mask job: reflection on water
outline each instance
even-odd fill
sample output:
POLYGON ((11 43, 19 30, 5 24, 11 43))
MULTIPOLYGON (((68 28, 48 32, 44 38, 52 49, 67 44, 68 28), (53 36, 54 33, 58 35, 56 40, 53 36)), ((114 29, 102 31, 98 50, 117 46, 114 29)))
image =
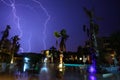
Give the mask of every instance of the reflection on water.
POLYGON ((87 79, 92 80, 97 80, 95 74, 96 74, 96 70, 95 65, 90 65, 89 68, 88 72, 89 70, 89 78, 87 79))
MULTIPOLYGON (((64 68, 61 72, 61 69, 59 72, 59 68, 58 68, 53 64, 44 63, 43 65, 42 63, 42 65, 39 72, 41 72, 36 74, 35 72, 34 74, 30 72, 31 73, 25 72, 20 72, 16 71, 15 73, 9 73, 9 71, 5 72, 6 73, 1 73, 0 76, 0 80, 120 80, 119 77, 120 74, 113 74, 109 77, 103 77, 103 75, 101 74, 91 73, 87 72, 89 71, 87 70, 82 67, 83 68, 79 67, 68 66, 64 67, 64 68)), ((92 67, 91 69, 92 73, 94 70, 92 67)))
POLYGON ((31 60, 27 57, 24 58, 24 64, 23 69, 24 73, 28 68, 29 70, 29 60, 31 60))
POLYGON ((47 73, 48 72, 47 63, 44 63, 40 70, 40 74, 41 73, 45 71, 47 73))
POLYGON ((89 74, 89 78, 87 79, 92 80, 97 80, 95 74, 89 74))

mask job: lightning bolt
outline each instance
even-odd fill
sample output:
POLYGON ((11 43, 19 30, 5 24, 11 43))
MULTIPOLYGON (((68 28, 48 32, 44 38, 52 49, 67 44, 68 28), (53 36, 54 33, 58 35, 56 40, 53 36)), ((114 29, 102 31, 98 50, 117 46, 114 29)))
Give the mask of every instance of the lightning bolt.
POLYGON ((12 2, 11 5, 14 18, 15 22, 16 20, 16 24, 18 28, 18 29, 20 32, 20 39, 22 37, 22 33, 20 25, 20 20, 18 16, 17 15, 16 11, 15 2, 12 2))
POLYGON ((38 4, 43 11, 44 11, 48 18, 46 20, 44 24, 43 34, 43 38, 44 50, 46 49, 46 39, 47 35, 46 37, 46 32, 48 21, 49 21, 51 16, 49 14, 46 8, 42 5, 40 1, 36 0, 31 0, 34 2, 38 4))
MULTIPOLYGON (((20 33, 19 34, 20 39, 22 36, 22 31, 20 25, 20 21, 19 16, 17 16, 16 8, 15 4, 15 0, 9 0, 10 3, 8 3, 4 0, 1 0, 4 4, 12 8, 13 18, 14 16, 14 22, 15 22, 18 29, 20 33)), ((23 48, 20 48, 20 51, 23 52, 23 48)))
MULTIPOLYGON (((36 3, 40 6, 40 7, 45 13, 48 18, 45 20, 43 32, 43 41, 44 49, 46 49, 46 38, 47 36, 46 35, 47 25, 49 21, 51 16, 49 14, 47 10, 42 4, 40 1, 36 0, 31 0, 36 3)), ((30 44, 31 40, 31 36, 30 36, 28 41, 29 45, 29 47, 28 51, 31 51, 31 47, 30 44)), ((33 7, 32 7, 28 5, 24 6, 26 7, 27 7, 35 12, 36 12, 33 7)), ((21 5, 23 6, 25 5, 21 5)))
POLYGON ((30 42, 31 44, 32 35, 31 33, 28 40, 28 52, 32 51, 31 50, 31 45, 30 42))
POLYGON ((11 5, 3 0, 0 1, 3 2, 5 5, 10 6, 11 6, 11 5))
MULTIPOLYGON (((9 2, 9 3, 4 0, 0 0, 2 2, 6 5, 12 8, 12 13, 14 18, 14 22, 15 22, 17 27, 19 31, 19 37, 21 38, 23 34, 21 29, 20 22, 20 18, 17 14, 17 11, 16 6, 17 6, 15 2, 15 0, 8 0, 9 2)), ((45 20, 43 32, 43 41, 44 49, 46 49, 46 39, 47 35, 46 37, 46 32, 48 21, 49 21, 51 16, 49 14, 46 8, 42 5, 40 1, 36 0, 30 0, 33 2, 39 5, 40 7, 44 12, 48 18, 45 20)), ((31 46, 30 41, 31 43, 32 36, 30 35, 28 39, 28 44, 29 48, 28 46, 28 51, 31 51, 31 46)), ((26 6, 25 4, 25 7, 27 7, 33 10, 34 11, 35 11, 34 8, 28 5, 26 6)), ((23 48, 20 47, 20 52, 23 52, 23 48)), ((24 6, 23 4, 22 6, 24 6)))
MULTIPOLYGON (((15 4, 15 0, 11 1, 13 0, 9 0, 11 3, 12 12, 14 17, 14 19, 16 22, 17 27, 20 33, 19 36, 21 39, 22 35, 22 31, 20 25, 20 20, 18 16, 17 16, 15 4)), ((23 48, 21 46, 20 48, 21 52, 23 52, 23 48)))
MULTIPOLYGON (((27 52, 31 52, 31 45, 32 35, 33 34, 29 33, 30 35, 28 37, 28 47, 27 52)), ((37 13, 34 8, 35 7, 32 7, 29 5, 17 4, 17 6, 22 6, 28 8, 37 13)), ((23 48, 21 50, 23 53, 23 48)))
POLYGON ((9 0, 10 4, 5 1, 6 0, 1 0, 2 2, 8 6, 10 6, 12 8, 12 12, 14 17, 14 21, 15 21, 18 29, 20 33, 19 36, 21 39, 22 35, 22 31, 20 25, 20 21, 19 16, 17 16, 16 8, 15 4, 15 0, 9 0))

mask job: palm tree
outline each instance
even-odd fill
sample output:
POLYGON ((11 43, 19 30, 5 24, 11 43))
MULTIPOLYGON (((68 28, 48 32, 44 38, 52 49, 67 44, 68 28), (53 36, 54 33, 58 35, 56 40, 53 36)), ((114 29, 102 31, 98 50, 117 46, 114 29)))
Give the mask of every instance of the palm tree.
POLYGON ((11 29, 9 25, 7 25, 5 30, 3 31, 2 32, 2 39, 0 41, 0 45, 1 53, 3 50, 3 53, 5 49, 5 53, 7 51, 9 51, 11 43, 9 39, 8 40, 9 32, 10 28, 11 29))
POLYGON ((56 37, 56 49, 58 49, 58 40, 60 36, 61 36, 59 32, 54 32, 54 36, 56 37))
POLYGON ((60 32, 61 36, 60 47, 60 51, 66 51, 66 46, 65 42, 68 38, 69 36, 67 34, 65 29, 62 29, 60 32))
POLYGON ((7 25, 5 30, 1 32, 4 34, 2 36, 2 40, 4 40, 8 38, 9 34, 9 30, 11 29, 10 25, 7 25))
POLYGON ((88 9, 84 7, 85 8, 83 8, 85 12, 89 18, 90 22, 90 28, 86 28, 85 24, 83 27, 84 32, 85 31, 87 31, 87 34, 89 38, 91 43, 91 47, 95 48, 97 54, 95 55, 99 55, 99 52, 97 48, 98 47, 97 44, 96 35, 98 34, 99 28, 98 23, 97 25, 94 21, 95 15, 94 14, 94 10, 92 9, 93 10, 88 10, 88 9))
POLYGON ((56 37, 56 46, 58 49, 58 39, 61 38, 60 45, 60 46, 59 50, 62 51, 66 51, 66 47, 65 42, 69 36, 67 34, 65 29, 62 29, 59 34, 59 32, 54 32, 54 36, 56 37))

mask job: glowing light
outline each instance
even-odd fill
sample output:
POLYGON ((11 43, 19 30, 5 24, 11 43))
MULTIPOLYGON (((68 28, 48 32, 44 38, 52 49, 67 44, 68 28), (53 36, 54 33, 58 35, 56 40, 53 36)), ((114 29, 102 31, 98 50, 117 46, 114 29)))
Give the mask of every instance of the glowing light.
POLYGON ((14 61, 13 58, 12 58, 10 63, 13 64, 14 61))
POLYGON ((45 22, 44 25, 43 36, 44 34, 43 39, 44 49, 46 49, 46 32, 48 21, 50 20, 50 16, 47 10, 41 3, 42 2, 40 2, 36 0, 31 0, 38 4, 40 5, 40 6, 43 10, 47 16, 48 17, 45 22))
POLYGON ((96 80, 96 77, 93 75, 88 76, 91 78, 88 80, 96 80))
POLYGON ((60 68, 59 71, 62 72, 63 70, 64 69, 60 68))
POLYGON ((59 68, 62 68, 63 66, 61 62, 59 65, 59 68))
POLYGON ((48 72, 48 69, 46 64, 47 62, 47 58, 44 59, 44 64, 40 71, 42 74, 43 71, 48 72))
POLYGON ((58 67, 59 67, 59 71, 61 71, 62 72, 64 68, 63 64, 61 62, 58 67))
POLYGON ((24 65, 23 70, 25 73, 26 69, 30 68, 29 67, 28 62, 30 59, 26 57, 24 59, 24 65))
POLYGON ((45 66, 41 68, 41 72, 45 71, 46 73, 48 71, 47 66, 46 68, 45 66))
POLYGON ((96 72, 95 67, 96 66, 91 65, 89 68, 89 72, 91 73, 95 73, 96 72))
POLYGON ((47 63, 47 58, 45 58, 44 61, 44 63, 47 63))
POLYGON ((46 50, 45 53, 48 58, 49 55, 49 50, 46 50))
POLYGON ((28 62, 30 59, 26 57, 24 58, 25 62, 28 62))
POLYGON ((81 56, 79 59, 80 60, 82 60, 81 56))

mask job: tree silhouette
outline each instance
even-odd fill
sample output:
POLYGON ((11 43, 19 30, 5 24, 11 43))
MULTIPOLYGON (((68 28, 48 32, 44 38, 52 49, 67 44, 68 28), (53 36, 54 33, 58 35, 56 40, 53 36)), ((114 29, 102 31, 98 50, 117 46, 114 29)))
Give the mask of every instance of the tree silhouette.
POLYGON ((66 51, 66 44, 65 43, 67 39, 69 36, 67 34, 65 29, 63 29, 59 32, 54 32, 55 37, 57 38, 56 41, 56 46, 58 46, 58 38, 62 38, 61 39, 59 46, 59 50, 62 51, 66 51))
POLYGON ((61 36, 59 32, 54 32, 54 36, 56 37, 56 47, 58 50, 58 40, 60 37, 61 36))
POLYGON ((8 39, 9 35, 9 30, 12 28, 8 25, 7 25, 5 30, 3 31, 2 32, 2 37, 0 41, 0 52, 2 53, 9 54, 12 58, 11 62, 14 58, 14 54, 18 52, 20 47, 20 45, 18 41, 21 39, 18 37, 18 35, 13 36, 11 39, 8 39))
POLYGON ((97 57, 99 54, 99 52, 97 48, 98 47, 96 37, 97 33, 98 35, 99 28, 98 24, 96 24, 94 20, 95 16, 94 13, 94 9, 90 10, 89 10, 85 7, 83 8, 85 12, 89 18, 90 22, 90 26, 88 29, 85 24, 84 26, 83 24, 83 29, 86 33, 87 30, 87 35, 89 38, 90 44, 91 42, 90 46, 95 49, 97 57))
POLYGON ((18 41, 21 39, 17 36, 19 35, 16 35, 12 37, 12 53, 17 53, 20 47, 20 45, 18 41))
POLYGON ((10 25, 7 25, 5 31, 1 32, 3 33, 2 38, 3 41, 5 39, 8 38, 9 34, 9 29, 11 29, 10 25))
POLYGON ((69 36, 67 34, 65 29, 62 29, 60 32, 61 36, 60 47, 60 51, 66 51, 66 44, 65 43, 69 36))

